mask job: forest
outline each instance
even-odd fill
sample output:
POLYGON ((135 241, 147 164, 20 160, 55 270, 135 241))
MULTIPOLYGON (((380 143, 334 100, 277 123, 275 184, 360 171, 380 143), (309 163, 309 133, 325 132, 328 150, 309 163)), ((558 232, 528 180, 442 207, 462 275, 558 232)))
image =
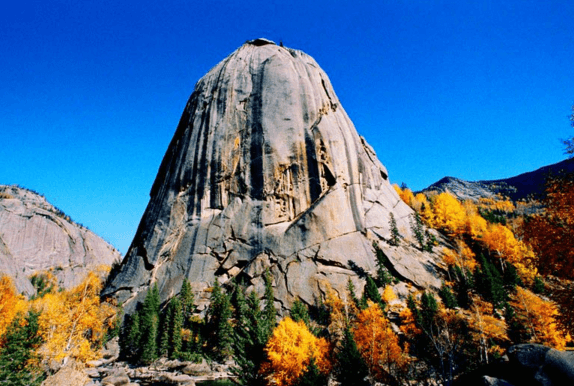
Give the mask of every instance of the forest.
MULTIPOLYGON (((160 304, 157 285, 152 286, 134 314, 123 316, 121 305, 101 301, 100 292, 110 267, 104 267, 88 275, 80 285, 68 290, 59 288, 51 272, 38 273, 31 279, 38 293, 29 299, 17 293, 8 276, 0 277, 0 379, 7 385, 39 385, 49 373, 46 363, 74 360, 86 364, 100 355, 99 351, 105 342, 117 336, 121 346, 121 359, 135 365, 149 365, 161 357, 196 362, 206 358, 212 361, 233 363, 234 382, 243 385, 326 385, 330 378, 342 385, 372 384, 403 385, 415 380, 421 383, 433 378, 447 385, 462 374, 498 360, 512 344, 524 342, 538 343, 561 350, 572 346, 574 303, 573 297, 574 255, 570 240, 574 239, 574 175, 549 176, 544 196, 525 202, 513 202, 503 197, 461 202, 449 193, 415 194, 406 187, 394 186, 399 195, 414 211, 410 223, 419 250, 440 254, 444 263, 443 282, 439 292, 412 290, 407 299, 400 299, 392 288, 399 280, 389 268, 387 258, 377 243, 372 244, 378 265, 375 273, 359 272, 365 284, 361 297, 350 279, 345 295, 331 291, 311 305, 295 300, 289 315, 279 319, 274 304, 272 278, 267 274, 262 299, 239 282, 212 283, 210 306, 200 314, 190 283, 185 280, 180 292, 165 304, 160 304)), ((384 241, 395 247, 406 242, 391 215, 389 222, 391 237, 384 241)))

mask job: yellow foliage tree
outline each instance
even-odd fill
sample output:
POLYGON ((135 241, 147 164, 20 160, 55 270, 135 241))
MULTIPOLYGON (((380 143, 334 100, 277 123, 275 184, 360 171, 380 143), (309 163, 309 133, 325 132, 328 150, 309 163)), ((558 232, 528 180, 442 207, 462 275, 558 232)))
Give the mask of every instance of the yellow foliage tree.
POLYGON ((433 201, 432 208, 432 219, 429 221, 431 225, 444 231, 454 236, 460 235, 464 232, 466 224, 466 211, 463 205, 451 194, 447 192, 443 192, 436 196, 433 201))
POLYGON ((45 359, 60 361, 67 357, 71 357, 84 362, 97 358, 97 347, 101 342, 107 328, 111 327, 116 314, 115 308, 107 303, 101 304, 99 296, 103 284, 97 274, 90 272, 81 284, 71 290, 49 293, 42 297, 33 301, 32 307, 41 312, 38 321, 40 334, 43 338, 45 343, 40 347, 39 352, 45 359))
POLYGON ((330 349, 328 343, 325 339, 316 337, 308 330, 303 321, 295 322, 290 318, 286 316, 278 325, 275 329, 265 348, 268 361, 263 364, 261 370, 264 374, 278 386, 284 386, 293 385, 306 369, 312 358, 313 358, 320 372, 326 374, 330 371, 331 367, 329 356, 330 349))
POLYGON ((12 322, 14 318, 19 312, 24 313, 27 307, 26 301, 22 296, 18 294, 11 278, 3 274, 0 278, 0 346, 3 346, 2 338, 8 327, 12 322))
POLYGON ((405 367, 409 363, 408 350, 401 347, 397 336, 392 329, 389 321, 383 314, 383 312, 377 304, 369 302, 369 306, 357 315, 355 326, 352 331, 358 348, 369 369, 370 374, 376 379, 384 381, 389 379, 389 377, 396 377, 405 367))
POLYGON ((468 323, 473 340, 476 342, 479 348, 481 362, 485 363, 489 363, 489 355, 496 353, 501 355, 503 351, 499 344, 505 342, 509 341, 506 329, 506 323, 502 320, 498 319, 493 316, 494 310, 491 303, 484 301, 477 297, 474 297, 472 306, 468 315, 468 323), (491 342, 495 343, 493 346, 491 342))
POLYGON ((528 331, 531 338, 531 343, 538 343, 553 347, 557 349, 563 349, 567 343, 571 340, 570 336, 565 334, 558 329, 556 321, 558 314, 558 307, 552 302, 544 300, 528 290, 517 286, 515 293, 511 295, 510 305, 512 306, 517 317, 528 331))

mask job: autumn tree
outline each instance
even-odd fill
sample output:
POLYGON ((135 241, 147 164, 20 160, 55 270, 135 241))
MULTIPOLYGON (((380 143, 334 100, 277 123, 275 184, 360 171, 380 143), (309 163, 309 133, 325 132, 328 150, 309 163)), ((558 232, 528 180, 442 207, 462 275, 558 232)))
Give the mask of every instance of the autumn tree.
POLYGON ((45 343, 40 347, 39 352, 44 358, 50 360, 61 361, 68 357, 74 358, 84 362, 98 357, 98 349, 106 336, 107 330, 113 327, 116 314, 116 309, 109 304, 100 302, 100 293, 102 286, 102 282, 98 274, 91 271, 79 285, 69 290, 48 293, 32 302, 32 308, 40 313, 38 318, 39 333, 45 343))
POLYGON ((510 305, 513 310, 511 323, 514 330, 510 332, 514 337, 523 341, 542 344, 559 349, 563 349, 570 340, 570 337, 565 335, 558 327, 556 321, 558 314, 558 308, 554 303, 544 300, 528 290, 518 286, 515 293, 511 295, 510 305))
POLYGON ((384 315, 382 310, 378 304, 369 301, 369 306, 358 314, 355 322, 355 326, 352 331, 354 339, 361 354, 369 370, 370 375, 375 379, 384 382, 395 381, 408 362, 407 350, 402 347, 399 342, 398 336, 394 333, 388 320, 384 315))
POLYGON ((283 386, 294 385, 304 373, 313 359, 320 372, 324 374, 328 374, 331 368, 331 362, 329 356, 329 345, 325 339, 316 337, 310 332, 301 320, 297 323, 287 316, 278 325, 274 330, 265 348, 268 361, 262 366, 262 372, 278 386, 283 386))
POLYGON ((544 212, 530 217, 526 221, 523 228, 524 238, 532 247, 539 257, 538 266, 539 271, 544 274, 550 274, 568 279, 574 279, 574 248, 572 248, 572 240, 574 240, 574 173, 565 173, 560 175, 549 178, 546 185, 546 194, 543 200, 544 212))
POLYGON ((2 337, 5 333, 8 327, 11 325, 14 318, 17 314, 25 312, 27 307, 25 299, 20 295, 17 292, 12 280, 9 276, 4 275, 0 277, 0 347, 3 344, 2 337))

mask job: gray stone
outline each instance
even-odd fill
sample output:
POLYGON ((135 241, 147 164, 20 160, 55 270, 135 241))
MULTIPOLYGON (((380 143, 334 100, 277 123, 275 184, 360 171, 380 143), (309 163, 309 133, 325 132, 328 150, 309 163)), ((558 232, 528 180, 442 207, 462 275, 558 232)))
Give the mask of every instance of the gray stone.
MULTIPOLYGON (((337 97, 326 74, 311 57, 300 51, 278 46, 263 38, 246 43, 216 66, 197 83, 185 109, 150 192, 150 201, 124 263, 102 294, 123 301, 126 313, 131 313, 143 298, 150 284, 157 282, 162 302, 179 292, 184 278, 190 279, 195 291, 204 291, 211 286, 216 278, 222 282, 237 277, 262 294, 263 284, 262 276, 268 269, 273 276, 276 301, 285 312, 297 297, 309 304, 331 288, 344 295, 348 279, 352 278, 362 288, 350 264, 373 273, 376 265, 373 242, 378 241, 401 278, 421 288, 441 286, 436 274, 437 255, 419 252, 412 245, 414 239, 410 227, 411 209, 400 199, 388 180, 388 172, 364 138, 360 137, 337 97), (405 244, 392 250, 384 241, 392 234, 388 223, 393 213, 405 244)), ((196 292, 196 298, 208 300, 210 296, 196 292)))
POLYGON ((70 288, 80 283, 88 272, 101 265, 110 265, 117 260, 121 260, 121 255, 116 249, 89 230, 73 221, 35 192, 15 186, 0 185, 0 256, 0 271, 12 277, 19 291, 28 295, 35 293, 28 277, 37 272, 50 270, 55 276, 62 287, 70 288))

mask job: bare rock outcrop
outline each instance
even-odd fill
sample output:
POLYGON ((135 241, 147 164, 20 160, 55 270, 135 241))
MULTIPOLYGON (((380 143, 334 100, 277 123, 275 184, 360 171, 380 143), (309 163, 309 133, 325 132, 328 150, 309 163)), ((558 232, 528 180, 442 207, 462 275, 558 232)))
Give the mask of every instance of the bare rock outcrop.
POLYGON ((28 277, 36 272, 51 270, 58 280, 61 286, 68 288, 78 284, 90 270, 100 265, 110 265, 115 261, 121 259, 120 253, 112 246, 88 229, 74 222, 51 204, 42 196, 32 191, 15 186, 0 185, 0 272, 12 276, 19 291, 26 294, 35 293, 28 277))
POLYGON ((183 279, 188 278, 198 293, 210 287, 216 279, 224 282, 236 277, 261 293, 264 285, 263 274, 268 269, 273 276, 277 303, 286 310, 297 297, 310 305, 318 295, 332 288, 342 295, 349 277, 360 290, 363 286, 352 268, 353 264, 371 273, 375 268, 375 254, 372 244, 377 241, 403 279, 421 287, 440 287, 434 255, 420 252, 414 248, 410 224, 412 210, 401 201, 389 182, 387 171, 365 139, 360 137, 340 103, 326 74, 311 57, 300 51, 278 46, 264 38, 246 43, 216 66, 197 83, 160 167, 150 193, 151 198, 124 262, 103 293, 125 303, 125 310, 129 313, 138 301, 142 301, 150 284, 157 282, 163 301, 179 292, 183 279), (400 251, 384 242, 391 234, 389 222, 392 212, 403 240, 400 251))

